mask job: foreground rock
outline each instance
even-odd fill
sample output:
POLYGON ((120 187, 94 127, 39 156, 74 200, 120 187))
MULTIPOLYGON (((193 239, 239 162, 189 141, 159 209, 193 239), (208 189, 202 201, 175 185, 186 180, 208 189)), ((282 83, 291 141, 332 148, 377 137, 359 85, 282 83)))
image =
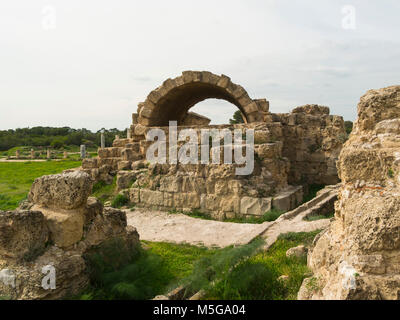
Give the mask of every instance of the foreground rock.
POLYGON ((288 257, 294 257, 298 258, 305 257, 307 253, 307 250, 304 245, 299 245, 301 246, 294 247, 287 250, 286 255, 288 257))
POLYGON ((31 188, 28 198, 29 201, 38 205, 49 208, 62 209, 75 209, 83 206, 85 203, 91 192, 92 186, 92 182, 84 172, 80 171, 72 171, 74 172, 43 176, 35 180, 31 188))
POLYGON ((139 245, 139 236, 135 228, 131 226, 127 227, 127 220, 124 212, 116 209, 106 208, 96 199, 87 197, 91 192, 92 183, 90 177, 84 172, 72 172, 59 175, 47 176, 36 179, 29 195, 30 203, 24 203, 24 208, 32 208, 28 210, 18 210, 11 212, 0 212, 0 295, 13 299, 55 299, 73 295, 78 293, 88 285, 89 275, 85 258, 88 253, 94 252, 103 245, 119 238, 121 246, 133 252, 139 245), (55 273, 54 284, 44 279, 53 269, 55 273))
POLYGON ((336 204, 335 220, 330 227, 315 240, 315 245, 308 258, 308 265, 314 271, 314 276, 305 280, 298 295, 298 299, 400 299, 400 141, 400 85, 378 90, 370 90, 362 97, 358 107, 358 118, 353 132, 342 150, 338 164, 339 174, 343 183, 339 193, 339 200, 336 204))

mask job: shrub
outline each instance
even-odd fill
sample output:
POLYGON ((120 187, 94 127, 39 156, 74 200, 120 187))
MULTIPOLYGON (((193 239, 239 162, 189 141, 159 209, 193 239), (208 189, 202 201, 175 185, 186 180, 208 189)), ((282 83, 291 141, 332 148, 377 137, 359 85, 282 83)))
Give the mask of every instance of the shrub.
POLYGON ((116 208, 120 208, 125 205, 129 203, 129 198, 124 195, 120 194, 119 194, 112 200, 111 205, 112 207, 116 208))
POLYGON ((275 209, 271 209, 270 211, 264 214, 263 219, 265 221, 271 222, 274 221, 282 215, 283 213, 282 211, 275 209))
POLYGON ((51 147, 55 149, 59 149, 63 148, 65 144, 63 140, 59 138, 57 138, 53 140, 50 145, 51 145, 51 147))
POLYGON ((168 279, 169 275, 162 267, 162 259, 158 256, 145 251, 141 248, 133 249, 128 247, 119 239, 115 239, 98 248, 85 256, 90 274, 90 287, 78 297, 85 300, 98 299, 123 299, 144 300, 152 298, 163 290, 165 284, 163 279, 168 279))
POLYGON ((303 199, 303 203, 305 203, 311 200, 316 197, 318 191, 322 190, 325 186, 325 185, 316 184, 312 184, 307 188, 309 189, 307 194, 304 195, 303 199))

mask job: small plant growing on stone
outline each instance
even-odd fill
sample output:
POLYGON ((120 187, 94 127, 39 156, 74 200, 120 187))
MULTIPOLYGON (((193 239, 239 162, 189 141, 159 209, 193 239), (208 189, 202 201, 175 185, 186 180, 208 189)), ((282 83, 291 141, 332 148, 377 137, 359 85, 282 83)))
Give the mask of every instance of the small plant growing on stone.
POLYGON ((311 277, 307 283, 306 286, 307 290, 309 290, 311 292, 316 292, 320 290, 320 288, 319 279, 316 277, 311 277))
POLYGON ((112 207, 116 208, 120 208, 125 205, 128 204, 129 200, 125 195, 119 194, 112 200, 111 205, 112 207))
POLYGON ((388 175, 390 178, 394 178, 394 172, 392 168, 391 167, 388 171, 388 175))

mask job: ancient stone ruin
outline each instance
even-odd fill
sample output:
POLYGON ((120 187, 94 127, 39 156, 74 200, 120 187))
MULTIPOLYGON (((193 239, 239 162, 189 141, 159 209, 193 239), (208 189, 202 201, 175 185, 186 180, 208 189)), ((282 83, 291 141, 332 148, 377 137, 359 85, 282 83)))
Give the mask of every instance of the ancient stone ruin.
POLYGON ((208 72, 187 71, 175 79, 168 79, 158 88, 151 92, 143 103, 139 103, 137 113, 132 114, 132 124, 129 131, 129 138, 114 140, 113 147, 99 149, 97 158, 83 160, 82 168, 96 181, 102 180, 111 183, 113 176, 117 176, 117 186, 120 191, 129 197, 130 201, 139 207, 167 210, 190 211, 197 210, 219 219, 243 216, 261 216, 272 208, 288 212, 300 204, 309 184, 335 184, 339 182, 336 167, 336 162, 346 135, 342 117, 330 115, 328 106, 308 105, 295 108, 290 114, 274 114, 269 111, 269 102, 265 99, 251 99, 243 87, 235 84, 226 75, 218 76, 208 72), (149 164, 146 158, 146 152, 150 144, 147 134, 153 128, 159 128, 165 131, 168 137, 168 125, 170 121, 177 121, 179 131, 189 128, 199 131, 204 128, 219 129, 254 129, 255 157, 255 166, 252 174, 245 176, 236 176, 234 165, 196 164, 198 165, 149 164), (209 98, 223 99, 232 103, 240 110, 245 123, 232 125, 209 125, 209 119, 189 111, 196 103, 209 98))
POLYGON ((335 218, 330 227, 314 239, 314 247, 308 257, 308 264, 314 273, 313 277, 305 279, 299 294, 299 299, 400 299, 400 141, 400 86, 393 86, 384 89, 368 91, 361 99, 358 108, 358 118, 349 139, 341 152, 338 164, 339 174, 342 182, 335 208, 335 218))
POLYGON ((139 236, 135 228, 127 225, 126 214, 122 211, 111 208, 106 208, 95 198, 89 197, 92 189, 92 181, 88 174, 81 171, 74 171, 56 175, 44 176, 35 180, 30 191, 28 199, 15 212, 0 212, 0 281, 0 296, 7 297, 11 299, 56 299, 80 293, 89 284, 89 275, 85 258, 90 251, 100 247, 107 242, 118 239, 121 245, 125 246, 133 251, 139 246, 139 236), (54 287, 46 287, 43 282, 46 272, 53 267, 56 273, 56 282, 54 287))

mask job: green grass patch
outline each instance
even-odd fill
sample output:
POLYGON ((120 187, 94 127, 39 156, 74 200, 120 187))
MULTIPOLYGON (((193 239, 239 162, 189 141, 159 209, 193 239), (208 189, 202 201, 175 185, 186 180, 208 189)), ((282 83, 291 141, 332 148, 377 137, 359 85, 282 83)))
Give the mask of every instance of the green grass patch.
POLYGON ((123 206, 128 204, 129 202, 129 198, 126 196, 122 194, 117 194, 114 198, 111 203, 111 206, 114 208, 121 208, 123 206))
POLYGON ((19 203, 26 198, 32 184, 35 179, 43 175, 55 174, 67 169, 78 167, 81 165, 81 161, 60 161, 38 162, 32 162, 29 161, 25 162, 0 162, 0 210, 12 210, 18 207, 19 203))
POLYGON ((256 299, 273 300, 295 300, 303 279, 309 275, 309 270, 307 267, 306 258, 286 257, 286 252, 289 248, 297 246, 301 244, 310 245, 315 237, 320 231, 306 233, 290 233, 281 235, 275 244, 266 252, 257 253, 250 258, 237 264, 231 273, 225 273, 215 285, 216 286, 206 287, 206 299, 231 299, 235 300, 246 299, 252 300, 256 299), (277 279, 282 275, 286 275, 289 277, 285 282, 277 279))
POLYGON ((233 267, 248 259, 264 242, 261 238, 257 238, 249 244, 241 246, 235 247, 232 246, 218 250, 214 255, 204 257, 195 262, 193 273, 181 281, 186 287, 185 297, 189 297, 200 290, 204 290, 207 292, 207 296, 215 296, 214 288, 217 287, 213 284, 225 281, 233 267))
POLYGON ((141 249, 134 252, 128 252, 121 243, 115 242, 111 242, 86 258, 89 264, 91 278, 90 285, 83 293, 71 299, 90 300, 101 300, 118 299, 141 300, 150 299, 157 295, 166 293, 177 286, 179 279, 187 276, 192 273, 194 261, 204 256, 210 255, 214 254, 215 250, 185 245, 181 245, 164 243, 142 242, 148 250, 141 249))
POLYGON ((209 249, 205 247, 200 247, 183 244, 160 243, 143 241, 148 248, 150 252, 159 256, 163 258, 165 267, 170 273, 174 277, 170 279, 177 281, 190 275, 194 268, 195 261, 203 257, 209 257, 216 253, 219 249, 209 249))
POLYGON ((72 298, 85 300, 92 299, 132 299, 137 300, 150 299, 157 295, 165 294, 179 285, 185 285, 186 289, 185 297, 189 297, 200 290, 206 290, 205 299, 260 299, 273 300, 296 299, 297 293, 303 280, 309 273, 305 258, 286 258, 286 251, 290 248, 301 244, 310 245, 319 231, 307 233, 288 233, 280 236, 277 242, 266 252, 256 251, 263 245, 264 241, 258 238, 248 245, 218 249, 210 249, 194 246, 142 241, 144 249, 137 250, 133 252, 126 251, 123 245, 117 242, 112 242, 87 257, 91 278, 90 286, 81 294, 72 298), (282 281, 277 279, 282 275, 290 276, 287 281, 282 281))
POLYGON ((99 199, 103 204, 107 201, 110 201, 115 197, 116 193, 116 176, 115 176, 112 183, 107 185, 104 181, 100 181, 94 184, 92 191, 92 196, 93 196, 99 199))
MULTIPOLYGON (((225 219, 222 221, 227 222, 238 223, 257 224, 261 224, 268 221, 269 222, 274 221, 281 216, 284 212, 276 209, 272 209, 267 212, 262 216, 258 217, 254 216, 248 217, 240 217, 225 219)), ((196 209, 189 212, 181 212, 175 209, 173 209, 168 212, 170 214, 183 214, 195 218, 207 220, 214 220, 210 214, 201 212, 201 211, 196 209)))
POLYGON ((242 223, 257 224, 261 224, 265 222, 270 222, 274 221, 280 217, 284 212, 276 209, 271 209, 270 211, 266 212, 263 216, 259 217, 253 217, 255 216, 249 217, 241 217, 229 219, 225 219, 224 221, 227 222, 242 223))
POLYGON ((182 214, 195 218, 207 220, 213 220, 213 219, 209 214, 201 212, 200 210, 195 209, 191 211, 187 212, 181 212, 175 209, 171 209, 171 210, 167 212, 170 214, 182 214))
POLYGON ((308 192, 303 198, 303 203, 305 203, 311 200, 316 197, 318 191, 322 190, 325 186, 326 185, 313 184, 308 186, 308 192))
POLYGON ((323 215, 312 215, 308 216, 303 220, 310 221, 314 221, 326 219, 330 219, 334 217, 334 213, 329 213, 331 214, 323 215))

